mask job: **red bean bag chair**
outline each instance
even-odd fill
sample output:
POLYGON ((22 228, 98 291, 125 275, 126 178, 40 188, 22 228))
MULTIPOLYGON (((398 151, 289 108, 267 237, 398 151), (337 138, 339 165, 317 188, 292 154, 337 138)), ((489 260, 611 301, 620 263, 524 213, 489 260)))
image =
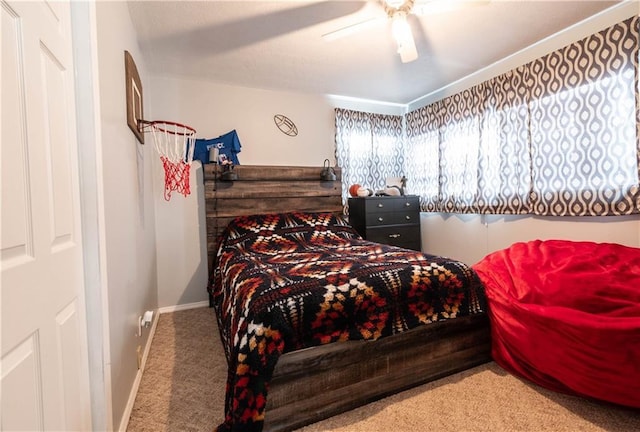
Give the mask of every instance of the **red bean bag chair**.
POLYGON ((506 249, 490 254, 473 266, 486 287, 492 335, 492 356, 501 367, 514 374, 551 390, 598 399, 626 406, 640 408, 640 249, 615 244, 553 240, 516 243, 506 249))

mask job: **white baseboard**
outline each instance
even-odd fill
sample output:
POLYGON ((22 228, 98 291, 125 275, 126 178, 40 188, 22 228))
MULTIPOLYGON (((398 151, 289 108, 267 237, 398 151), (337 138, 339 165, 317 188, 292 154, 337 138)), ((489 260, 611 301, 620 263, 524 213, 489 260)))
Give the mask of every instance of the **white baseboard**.
POLYGON ((140 367, 137 372, 129 397, 127 404, 125 408, 119 428, 119 432, 126 432, 131 414, 142 377, 152 342, 156 329, 159 317, 159 313, 154 313, 153 320, 142 357, 140 367))
POLYGON ((209 301, 201 301, 197 302, 179 305, 163 307, 158 309, 158 313, 162 314, 163 313, 169 313, 178 311, 198 308, 203 307, 209 307, 209 301))

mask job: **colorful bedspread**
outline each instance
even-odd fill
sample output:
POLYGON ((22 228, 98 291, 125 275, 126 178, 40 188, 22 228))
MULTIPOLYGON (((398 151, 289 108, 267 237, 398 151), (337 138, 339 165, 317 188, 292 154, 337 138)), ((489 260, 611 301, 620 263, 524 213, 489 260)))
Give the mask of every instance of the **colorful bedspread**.
POLYGON ((536 241, 516 243, 508 248, 492 253, 473 266, 484 283, 488 300, 492 337, 492 358, 508 371, 554 391, 594 398, 632 407, 640 408, 640 249, 609 243, 577 242, 558 240, 536 241))
POLYGON ((258 431, 262 429, 269 382, 280 354, 307 347, 355 339, 373 340, 428 323, 483 312, 486 304, 481 283, 470 267, 455 260, 365 241, 343 220, 331 214, 288 213, 239 217, 229 224, 218 246, 215 267, 209 288, 212 295, 228 365, 225 418, 218 431, 258 431))

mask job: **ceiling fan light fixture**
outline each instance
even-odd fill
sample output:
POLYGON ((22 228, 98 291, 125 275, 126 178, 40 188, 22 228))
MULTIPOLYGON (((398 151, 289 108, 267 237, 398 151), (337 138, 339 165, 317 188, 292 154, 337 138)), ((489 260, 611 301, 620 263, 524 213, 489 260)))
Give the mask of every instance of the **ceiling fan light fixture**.
POLYGON ((406 13, 400 12, 396 12, 392 17, 392 34, 398 45, 400 47, 410 39, 413 39, 411 31, 407 18, 406 13))
POLYGON ((401 59, 402 63, 406 63, 415 60, 418 56, 417 51, 410 26, 407 20, 407 16, 405 12, 399 11, 392 15, 392 32, 393 36, 396 41, 401 59))

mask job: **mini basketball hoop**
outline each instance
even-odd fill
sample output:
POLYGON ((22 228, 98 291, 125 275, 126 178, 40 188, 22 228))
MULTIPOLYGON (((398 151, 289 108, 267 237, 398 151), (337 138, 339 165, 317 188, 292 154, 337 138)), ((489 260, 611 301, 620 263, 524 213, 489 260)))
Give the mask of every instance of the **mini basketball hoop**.
POLYGON ((193 158, 195 143, 195 129, 179 123, 161 120, 151 121, 139 120, 140 128, 143 132, 150 130, 153 136, 156 149, 160 155, 165 174, 165 180, 164 197, 169 202, 172 192, 176 191, 186 196, 190 194, 190 169, 193 158))

